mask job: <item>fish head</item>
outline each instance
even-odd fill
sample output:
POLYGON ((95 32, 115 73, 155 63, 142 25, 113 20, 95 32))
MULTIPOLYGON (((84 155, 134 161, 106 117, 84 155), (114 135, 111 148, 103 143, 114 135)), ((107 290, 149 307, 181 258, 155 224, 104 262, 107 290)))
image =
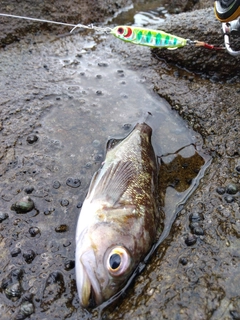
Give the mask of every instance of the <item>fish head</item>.
POLYGON ((115 229, 109 224, 101 223, 92 227, 85 231, 83 236, 77 244, 76 251, 76 277, 78 293, 81 305, 84 307, 93 307, 98 305, 107 300, 119 291, 123 286, 127 279, 133 271, 136 265, 134 255, 131 253, 132 249, 132 241, 131 237, 125 236, 119 231, 115 229))

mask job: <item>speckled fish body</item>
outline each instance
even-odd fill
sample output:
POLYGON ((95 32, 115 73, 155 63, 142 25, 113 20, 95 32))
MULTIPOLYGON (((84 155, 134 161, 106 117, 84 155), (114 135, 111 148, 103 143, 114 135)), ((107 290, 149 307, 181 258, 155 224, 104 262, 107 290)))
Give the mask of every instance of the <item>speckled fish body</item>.
POLYGON ((77 225, 76 238, 76 278, 79 297, 81 305, 86 307, 100 304, 111 297, 121 289, 138 264, 146 255, 156 239, 159 225, 159 213, 157 199, 157 163, 151 141, 152 130, 146 123, 138 124, 124 140, 108 140, 106 157, 102 166, 95 174, 92 179, 87 196, 83 204, 77 225))
POLYGON ((164 32, 160 30, 154 30, 136 27, 126 26, 116 26, 111 32, 114 36, 120 39, 134 44, 160 48, 175 49, 185 46, 187 43, 187 39, 175 36, 164 32))

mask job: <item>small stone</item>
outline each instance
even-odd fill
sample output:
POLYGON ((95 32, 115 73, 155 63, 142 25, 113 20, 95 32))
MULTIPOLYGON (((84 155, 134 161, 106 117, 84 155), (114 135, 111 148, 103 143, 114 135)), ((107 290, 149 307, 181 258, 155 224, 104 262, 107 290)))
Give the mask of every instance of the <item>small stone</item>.
POLYGON ((5 220, 9 217, 8 213, 6 213, 0 212, 0 223, 5 220))
POLYGON ((234 197, 230 195, 225 196, 224 198, 227 203, 231 203, 234 202, 234 197))
POLYGON ((229 184, 226 188, 226 193, 233 195, 235 195, 238 191, 238 189, 237 185, 233 184, 229 184))
POLYGON ((26 140, 29 144, 33 144, 37 142, 38 140, 38 136, 36 135, 29 135, 26 140))
POLYGON ((63 225, 60 225, 57 227, 55 229, 56 232, 60 233, 68 231, 69 227, 65 224, 61 224, 63 225))
POLYGON ((217 187, 216 191, 219 195, 223 195, 225 192, 225 188, 223 187, 217 187))
POLYGON ((25 196, 20 200, 16 202, 16 203, 12 205, 11 209, 17 212, 18 213, 26 213, 30 211, 34 208, 34 203, 32 199, 28 196, 25 196))
POLYGON ((192 232, 193 232, 193 234, 201 236, 205 235, 204 234, 204 230, 200 227, 195 227, 192 232))
POLYGON ((185 257, 181 257, 179 260, 179 261, 183 266, 187 265, 188 261, 185 257))
POLYGON ((239 164, 236 168, 236 170, 239 174, 240 172, 240 166, 239 164))
POLYGON ((34 191, 34 187, 28 187, 24 189, 25 193, 30 194, 34 191))
POLYGON ((40 235, 40 231, 38 227, 31 227, 30 229, 29 227, 29 232, 31 236, 32 237, 36 237, 34 236, 40 235))
POLYGON ((64 264, 65 271, 66 269, 67 271, 73 269, 75 266, 75 261, 73 260, 67 260, 64 264))
POLYGON ((28 250, 23 253, 23 257, 26 262, 26 263, 30 264, 34 259, 36 256, 35 252, 31 249, 28 250))
POLYGON ((97 90, 96 93, 98 95, 102 95, 104 93, 100 90, 97 90))
POLYGON ((21 249, 19 248, 14 248, 11 252, 11 256, 13 257, 17 257, 21 252, 21 249))
POLYGON ((103 67, 107 67, 108 65, 108 63, 104 62, 100 62, 99 61, 98 66, 103 67))
POLYGON ((195 235, 189 234, 185 240, 185 242, 187 246, 191 246, 195 244, 197 241, 197 239, 195 235))
POLYGON ((83 203, 81 202, 80 201, 77 205, 77 208, 81 208, 83 203))
POLYGON ((123 125, 123 129, 125 130, 129 130, 131 128, 131 124, 126 123, 126 124, 123 125))
POLYGON ((189 216, 189 221, 194 222, 198 222, 204 220, 204 217, 202 213, 194 212, 195 213, 191 213, 189 216))

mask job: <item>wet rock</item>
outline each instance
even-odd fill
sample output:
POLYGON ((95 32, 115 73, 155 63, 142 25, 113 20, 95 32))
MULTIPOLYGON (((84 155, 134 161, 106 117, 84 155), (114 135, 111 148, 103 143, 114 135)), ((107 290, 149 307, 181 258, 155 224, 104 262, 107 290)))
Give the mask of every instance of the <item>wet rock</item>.
POLYGON ((15 248, 11 250, 11 255, 12 257, 16 257, 21 253, 21 249, 19 248, 15 248))
POLYGON ((197 237, 195 235, 191 234, 189 234, 185 240, 185 242, 187 246, 191 246, 195 244, 196 244, 197 240, 197 237))
POLYGON ((32 199, 28 196, 25 196, 20 200, 16 202, 16 203, 12 205, 11 209, 15 211, 20 214, 21 213, 26 213, 30 211, 34 208, 34 203, 32 199))
POLYGON ((78 188, 81 184, 81 183, 80 179, 74 178, 68 178, 66 182, 67 185, 73 188, 78 188))
POLYGON ((98 66, 103 67, 107 67, 108 65, 108 63, 104 62, 100 62, 99 61, 98 66))
POLYGON ((204 231, 200 226, 198 227, 193 228, 192 232, 194 232, 192 233, 196 235, 203 236, 204 235, 204 231))
POLYGON ((44 215, 49 215, 55 211, 55 208, 49 208, 45 210, 44 211, 44 215))
POLYGON ((33 134, 34 135, 29 135, 26 140, 28 143, 29 144, 33 144, 37 142, 38 140, 38 136, 33 134))
POLYGON ((55 228, 55 230, 56 232, 61 233, 65 232, 69 230, 69 228, 66 224, 62 224, 58 226, 55 228))
POLYGON ((23 275, 23 270, 21 269, 13 269, 6 279, 3 280, 1 286, 7 298, 13 301, 17 301, 21 296, 23 292, 21 284, 21 282, 23 275))
POLYGON ((24 251, 23 256, 23 257, 27 264, 28 262, 28 264, 32 263, 32 262, 36 256, 35 252, 31 249, 30 249, 26 251, 24 251))
POLYGON ((0 212, 0 223, 7 219, 9 217, 8 213, 4 213, 6 212, 2 213, 4 212, 0 212))
POLYGON ((233 184, 229 184, 226 188, 226 193, 233 195, 235 195, 238 191, 238 189, 237 185, 233 184))
POLYGON ((231 315, 233 320, 240 320, 240 312, 239 312, 236 310, 232 310, 230 311, 230 315, 231 315))
POLYGON ((77 208, 81 208, 83 203, 81 202, 80 201, 77 205, 77 208))
POLYGON ((240 166, 239 164, 236 168, 236 170, 239 174, 240 172, 240 166))

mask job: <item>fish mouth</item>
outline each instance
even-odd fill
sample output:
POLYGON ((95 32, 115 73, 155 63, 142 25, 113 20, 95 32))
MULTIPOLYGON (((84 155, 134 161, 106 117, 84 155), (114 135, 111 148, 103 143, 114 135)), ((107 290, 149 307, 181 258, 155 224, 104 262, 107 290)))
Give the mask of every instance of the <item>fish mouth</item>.
POLYGON ((94 252, 91 250, 84 253, 76 262, 76 276, 78 293, 81 305, 85 308, 89 307, 92 308, 101 304, 103 300, 99 283, 94 272, 97 267, 94 252))

